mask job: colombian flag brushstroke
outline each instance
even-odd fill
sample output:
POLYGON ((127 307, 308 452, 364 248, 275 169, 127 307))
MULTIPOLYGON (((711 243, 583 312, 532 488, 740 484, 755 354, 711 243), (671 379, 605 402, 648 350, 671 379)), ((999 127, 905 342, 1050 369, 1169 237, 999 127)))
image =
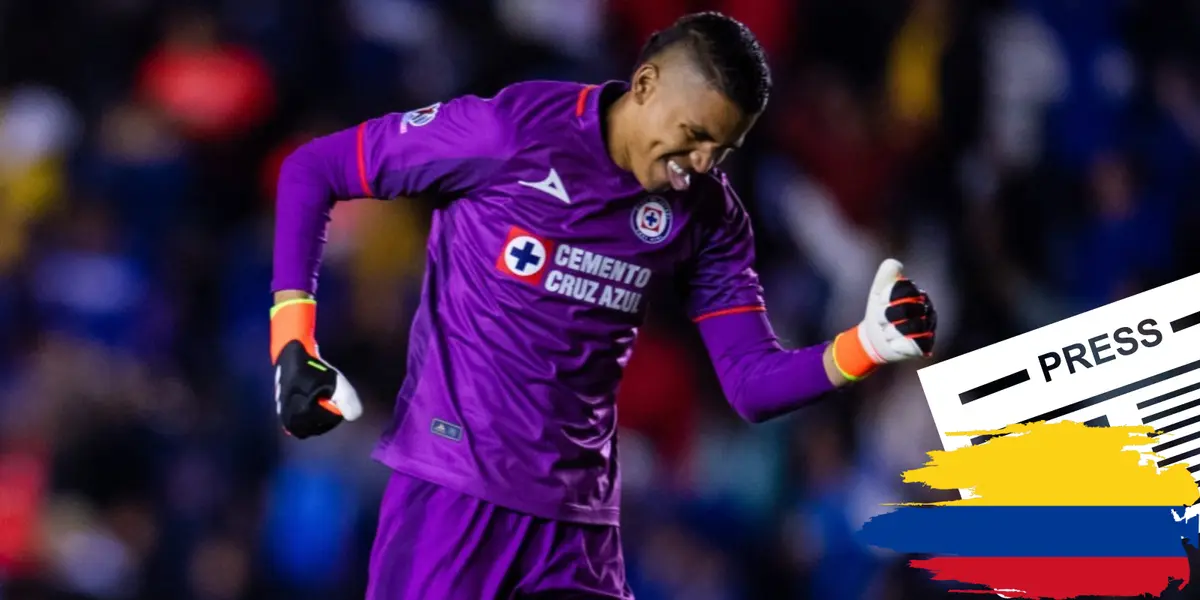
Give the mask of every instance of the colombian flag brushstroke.
POLYGON ((942 490, 971 489, 971 498, 928 504, 907 504, 870 520, 859 533, 865 543, 903 553, 931 556, 910 561, 911 566, 932 572, 934 579, 986 587, 962 592, 998 593, 1010 598, 1071 598, 1083 596, 1156 596, 1186 584, 1190 566, 1182 539, 1196 543, 1197 525, 1182 517, 1200 494, 1185 463, 1159 469, 1149 448, 1154 442, 1152 426, 1090 427, 1071 421, 1010 426, 998 431, 962 432, 966 436, 997 435, 985 443, 952 451, 933 451, 926 466, 903 473, 904 481, 942 490))

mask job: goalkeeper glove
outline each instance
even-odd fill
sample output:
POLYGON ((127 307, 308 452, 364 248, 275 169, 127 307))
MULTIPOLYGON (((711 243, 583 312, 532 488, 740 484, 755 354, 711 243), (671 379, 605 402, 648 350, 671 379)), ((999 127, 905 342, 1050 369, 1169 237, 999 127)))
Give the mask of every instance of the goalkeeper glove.
POLYGON ((899 261, 889 258, 880 265, 871 287, 864 319, 856 326, 838 335, 833 342, 833 355, 835 366, 848 381, 857 381, 872 373, 879 365, 932 355, 938 315, 927 293, 901 275, 903 266, 899 261))
POLYGON ((286 433, 301 439, 326 433, 345 420, 352 421, 361 416, 362 406, 355 389, 341 373, 319 357, 314 335, 315 331, 316 302, 310 299, 294 299, 279 303, 271 309, 271 354, 275 370, 275 398, 278 414, 286 433))

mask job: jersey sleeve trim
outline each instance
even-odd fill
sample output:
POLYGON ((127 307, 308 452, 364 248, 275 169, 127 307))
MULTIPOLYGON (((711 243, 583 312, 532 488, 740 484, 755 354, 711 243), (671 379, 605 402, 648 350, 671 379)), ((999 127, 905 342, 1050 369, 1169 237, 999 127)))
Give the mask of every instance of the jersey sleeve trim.
POLYGON ((360 184, 364 192, 367 197, 375 197, 369 183, 366 172, 365 148, 364 145, 365 131, 367 123, 365 122, 358 127, 357 134, 357 162, 360 184))
POLYGON ((587 85, 581 90, 577 99, 575 115, 577 117, 582 117, 586 109, 588 94, 598 86, 594 85, 587 85))
POLYGON ((729 308, 706 313, 694 318, 692 322, 697 323, 711 318, 728 315, 756 312, 766 312, 766 307, 762 305, 751 305, 745 306, 729 308))

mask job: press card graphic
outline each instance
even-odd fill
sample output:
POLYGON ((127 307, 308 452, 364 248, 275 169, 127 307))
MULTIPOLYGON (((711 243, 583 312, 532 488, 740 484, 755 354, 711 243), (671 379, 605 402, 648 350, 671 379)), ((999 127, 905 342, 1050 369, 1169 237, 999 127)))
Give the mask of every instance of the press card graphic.
POLYGON ((961 590, 1016 598, 1163 597, 1184 588, 1191 576, 1188 552, 1199 545, 1200 525, 1196 478, 1200 471, 1200 278, 1193 276, 924 369, 918 373, 945 450, 933 451, 926 466, 903 473, 903 481, 941 490, 957 490, 961 499, 925 505, 902 505, 869 521, 859 533, 867 544, 913 555, 910 565, 928 571, 934 579, 962 584, 961 590))

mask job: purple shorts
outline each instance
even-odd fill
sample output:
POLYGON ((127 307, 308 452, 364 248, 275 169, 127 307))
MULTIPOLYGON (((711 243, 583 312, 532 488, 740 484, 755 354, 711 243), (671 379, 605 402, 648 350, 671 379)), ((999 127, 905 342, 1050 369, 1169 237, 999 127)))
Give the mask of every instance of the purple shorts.
POLYGON ((625 569, 618 527, 569 523, 544 519, 516 512, 401 473, 393 473, 382 500, 379 524, 371 555, 367 600, 502 600, 528 598, 561 599, 634 599, 625 579, 625 569))

